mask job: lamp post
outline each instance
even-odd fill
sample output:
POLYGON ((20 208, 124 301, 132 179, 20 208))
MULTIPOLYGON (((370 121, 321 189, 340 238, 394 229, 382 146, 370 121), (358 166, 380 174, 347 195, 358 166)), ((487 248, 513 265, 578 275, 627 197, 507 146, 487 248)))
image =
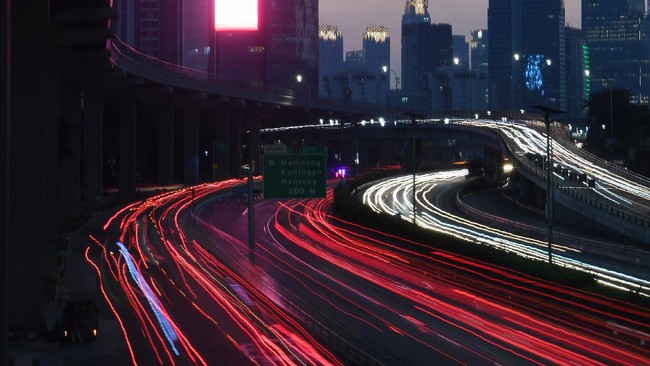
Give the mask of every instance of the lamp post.
MULTIPOLYGON (((308 122, 311 121, 311 85, 308 81, 307 83, 308 89, 308 122)), ((297 82, 301 84, 302 83, 304 79, 302 75, 301 74, 297 74, 296 77, 297 82)))
POLYGON ((413 194, 412 195, 413 223, 413 224, 417 226, 417 218, 416 213, 417 215, 416 192, 416 122, 416 117, 423 118, 423 116, 412 113, 406 113, 406 115, 411 117, 412 123, 413 132, 412 143, 412 161, 413 167, 412 190, 413 194))
POLYGON ((513 53, 513 61, 515 65, 515 72, 514 70, 515 75, 514 79, 515 87, 514 91, 515 95, 513 99, 515 104, 516 104, 515 109, 520 109, 521 107, 523 96, 522 98, 521 85, 522 80, 521 69, 521 64, 522 56, 518 53, 513 53))
POLYGON ((552 247, 553 225, 553 187, 552 183, 553 171, 553 160, 552 156, 553 152, 550 126, 551 122, 550 117, 550 113, 558 114, 565 113, 562 111, 545 106, 539 105, 535 105, 533 108, 543 112, 545 117, 544 120, 546 127, 547 141, 546 145, 547 157, 546 201, 546 216, 548 227, 547 237, 548 247, 548 260, 549 264, 552 264, 552 247))
MULTIPOLYGON (((384 73, 390 72, 394 75, 395 79, 396 91, 396 100, 397 98, 396 107, 396 111, 399 111, 400 100, 399 89, 400 79, 394 70, 391 69, 384 65, 382 69, 384 73)), ((390 79, 389 81, 389 90, 390 88, 390 79)))

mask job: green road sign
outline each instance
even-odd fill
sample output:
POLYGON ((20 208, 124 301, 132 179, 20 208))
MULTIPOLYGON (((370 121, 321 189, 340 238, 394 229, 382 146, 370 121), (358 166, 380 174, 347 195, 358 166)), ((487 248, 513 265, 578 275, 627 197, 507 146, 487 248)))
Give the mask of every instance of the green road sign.
POLYGON ((303 145, 299 146, 299 153, 302 155, 327 155, 328 153, 328 146, 326 145, 303 145))
POLYGON ((264 158, 264 177, 263 182, 265 198, 324 198, 326 195, 326 183, 327 161, 326 155, 266 155, 264 158))

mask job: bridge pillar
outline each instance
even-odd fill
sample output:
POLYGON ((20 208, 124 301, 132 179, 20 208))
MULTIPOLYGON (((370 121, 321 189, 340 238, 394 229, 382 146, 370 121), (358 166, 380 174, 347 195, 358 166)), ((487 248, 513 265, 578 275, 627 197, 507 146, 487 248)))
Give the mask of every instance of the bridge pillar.
POLYGON ((394 139, 380 139, 380 165, 384 166, 388 165, 392 165, 396 164, 396 158, 397 154, 396 147, 394 139))
POLYGON ((525 203, 529 203, 531 200, 532 183, 528 178, 527 180, 523 174, 519 174, 519 191, 518 193, 520 201, 524 202, 525 203))
POLYGON ((175 149, 174 142, 174 113, 175 107, 171 101, 165 101, 158 104, 158 183, 161 185, 168 185, 174 183, 174 170, 175 164, 174 153, 175 149))
MULTIPOLYGON (((6 341, 7 329, 39 330, 42 324, 42 312, 44 303, 51 299, 45 291, 46 275, 55 264, 57 227, 61 218, 57 206, 58 180, 58 158, 59 86, 58 53, 56 45, 52 40, 53 34, 48 28, 49 20, 48 1, 23 1, 3 2, 2 7, 9 12, 3 24, 10 27, 11 33, 2 32, 2 38, 8 37, 4 55, 9 62, 2 72, 12 77, 0 86, 6 89, 3 117, 9 117, 0 128, 4 129, 0 155, 6 166, 2 173, 3 186, 7 191, 2 206, 8 232, 3 235, 2 245, 6 249, 1 256, 3 274, 7 274, 6 282, 1 283, 4 296, 0 299, 3 303, 1 327, 2 340, 6 341)), ((6 344, 2 344, 2 357, 6 357, 6 344)))
POLYGON ((260 150, 261 148, 260 125, 261 125, 260 118, 260 105, 251 105, 246 108, 248 131, 249 131, 248 140, 248 149, 249 157, 248 162, 252 164, 254 161, 254 174, 261 173, 262 169, 263 161, 261 161, 261 154, 260 150))
POLYGON ((60 157, 59 166, 60 187, 59 195, 61 210, 65 218, 75 217, 79 216, 81 199, 81 173, 80 169, 81 163, 81 129, 82 123, 81 116, 82 110, 81 106, 82 96, 82 92, 80 86, 75 83, 66 83, 66 85, 62 85, 60 90, 61 102, 61 111, 59 144, 60 157))
POLYGON ((118 181, 120 194, 124 199, 131 200, 135 198, 136 190, 136 160, 137 156, 136 139, 136 120, 137 102, 135 97, 131 96, 122 96, 119 101, 120 117, 119 142, 120 146, 119 151, 119 179, 118 181))
POLYGON ((546 191, 542 189, 537 189, 536 192, 536 207, 539 209, 543 209, 545 208, 546 200, 546 191))
POLYGON ((229 165, 230 169, 229 174, 230 177, 241 177, 242 151, 241 147, 242 143, 241 137, 242 123, 243 105, 235 103, 234 107, 230 108, 230 137, 229 139, 230 143, 228 155, 229 165))
POLYGON ((82 198, 84 202, 90 202, 101 199, 103 191, 103 95, 91 92, 85 93, 83 132, 83 183, 82 198))
POLYGON ((230 157, 231 137, 231 117, 230 108, 225 105, 218 107, 215 124, 216 124, 214 153, 216 154, 216 180, 223 180, 231 177, 231 161, 230 157))
POLYGON ((184 149, 184 183, 187 185, 193 185, 198 184, 199 180, 199 110, 197 106, 188 105, 184 107, 184 140, 185 144, 184 149))

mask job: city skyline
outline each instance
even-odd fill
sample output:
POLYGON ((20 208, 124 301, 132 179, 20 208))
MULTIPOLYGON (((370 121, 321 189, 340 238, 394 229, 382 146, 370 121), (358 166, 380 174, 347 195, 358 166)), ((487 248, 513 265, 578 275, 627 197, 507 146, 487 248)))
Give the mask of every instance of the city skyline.
MULTIPOLYGON (((337 25, 343 36, 345 51, 362 49, 362 35, 368 25, 382 25, 388 27, 392 41, 391 48, 391 65, 398 75, 401 75, 401 21, 406 0, 359 0, 351 2, 344 0, 324 0, 319 3, 319 24, 337 25)), ((442 0, 429 0, 429 11, 432 23, 448 23, 452 25, 453 34, 468 36, 472 30, 487 28, 487 10, 489 0, 457 0, 452 3, 442 0), (460 13, 458 9, 464 9, 460 13)), ((566 24, 574 27, 581 28, 581 0, 565 0, 566 16, 566 24)))

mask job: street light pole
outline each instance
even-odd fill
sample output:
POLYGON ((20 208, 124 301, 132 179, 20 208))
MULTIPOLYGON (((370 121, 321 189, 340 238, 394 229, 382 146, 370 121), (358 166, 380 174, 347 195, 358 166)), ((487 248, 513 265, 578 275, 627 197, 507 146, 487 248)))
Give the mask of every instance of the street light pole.
POLYGON ((423 117, 414 113, 405 113, 412 118, 412 161, 413 167, 412 190, 412 200, 413 220, 413 224, 417 226, 417 214, 416 191, 416 118, 418 117, 422 118, 423 117))
POLYGON ((562 111, 547 107, 545 106, 537 105, 532 107, 543 112, 545 116, 544 120, 546 127, 547 141, 546 145, 547 157, 546 201, 546 210, 545 210, 548 227, 547 235, 548 253, 548 263, 552 265, 552 251, 553 229, 553 216, 554 212, 553 205, 554 201, 553 194, 553 186, 552 182, 553 172, 553 159, 552 155, 553 153, 550 124, 551 126, 550 114, 553 113, 558 114, 563 113, 562 111))
MULTIPOLYGON (((311 121, 311 85, 308 81, 307 83, 308 91, 308 122, 311 121)), ((296 77, 297 83, 302 83, 303 79, 304 79, 302 75, 300 74, 296 75, 296 77)))
MULTIPOLYGON (((394 75, 395 79, 396 91, 396 111, 399 112, 400 99, 399 90, 400 79, 394 70, 390 69, 386 66, 383 66, 382 69, 384 73, 390 72, 394 75)), ((390 88, 390 77, 389 79, 389 90, 390 88)))

